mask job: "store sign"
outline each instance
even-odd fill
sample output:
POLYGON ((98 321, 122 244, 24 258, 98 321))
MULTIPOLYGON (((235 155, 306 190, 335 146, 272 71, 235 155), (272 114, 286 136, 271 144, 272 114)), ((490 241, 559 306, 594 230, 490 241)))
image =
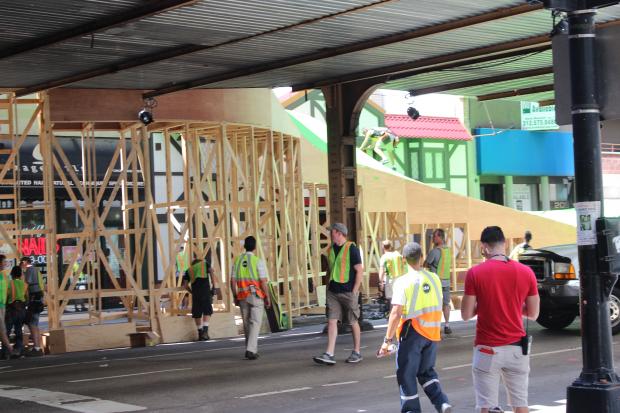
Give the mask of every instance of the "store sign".
POLYGON ((555 118, 555 105, 543 106, 541 107, 537 102, 521 102, 521 130, 550 130, 559 129, 559 127, 556 123, 555 118))
POLYGON ((569 209, 570 207, 570 202, 568 201, 551 201, 550 204, 550 209, 552 210, 556 210, 569 209))

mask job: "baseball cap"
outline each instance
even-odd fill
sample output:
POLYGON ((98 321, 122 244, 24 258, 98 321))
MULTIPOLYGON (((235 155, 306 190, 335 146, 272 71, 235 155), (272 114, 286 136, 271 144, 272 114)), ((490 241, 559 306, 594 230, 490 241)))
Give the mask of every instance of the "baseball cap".
POLYGON ((342 223, 334 223, 328 228, 331 232, 331 230, 335 230, 341 233, 345 236, 347 236, 348 232, 348 230, 346 226, 342 223))

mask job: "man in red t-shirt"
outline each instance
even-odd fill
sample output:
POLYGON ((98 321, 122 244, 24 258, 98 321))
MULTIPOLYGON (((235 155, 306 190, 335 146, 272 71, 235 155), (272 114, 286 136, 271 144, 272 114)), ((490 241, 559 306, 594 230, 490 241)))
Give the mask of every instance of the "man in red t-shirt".
POLYGON ((525 413, 529 411, 527 402, 529 367, 529 356, 522 353, 521 340, 526 334, 523 325, 522 316, 535 321, 538 317, 540 303, 535 275, 530 268, 508 258, 505 254, 506 248, 504 235, 500 227, 492 226, 484 229, 481 235, 482 253, 487 261, 470 269, 467 274, 465 284, 465 292, 461 308, 462 318, 467 321, 477 315, 476 336, 472 367, 477 409, 480 413, 488 413, 490 409, 498 406, 498 396, 500 377, 502 377, 508 394, 508 400, 515 413, 525 413))

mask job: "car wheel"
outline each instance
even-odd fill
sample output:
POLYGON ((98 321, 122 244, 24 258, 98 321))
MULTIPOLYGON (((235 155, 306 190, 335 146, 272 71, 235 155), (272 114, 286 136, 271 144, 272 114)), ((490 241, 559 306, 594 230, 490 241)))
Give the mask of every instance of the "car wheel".
POLYGON ((571 324, 576 318, 577 314, 573 312, 545 310, 541 310, 537 322, 542 326, 548 329, 553 330, 558 330, 563 329, 571 324))
POLYGON ((612 330, 612 334, 620 333, 620 289, 614 289, 610 297, 609 301, 610 313, 610 317, 612 330))

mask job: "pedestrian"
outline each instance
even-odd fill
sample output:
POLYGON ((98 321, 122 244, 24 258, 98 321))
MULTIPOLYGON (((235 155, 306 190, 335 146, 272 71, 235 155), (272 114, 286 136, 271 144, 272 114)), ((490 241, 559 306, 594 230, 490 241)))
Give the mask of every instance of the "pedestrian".
POLYGON ((271 306, 269 295, 268 276, 265 264, 263 260, 254 255, 256 248, 256 239, 252 236, 247 236, 244 241, 244 248, 246 252, 237 257, 232 268, 231 281, 231 290, 235 299, 235 303, 240 306, 243 323, 246 348, 245 359, 254 360, 258 358, 258 338, 261 328, 264 309, 271 306))
POLYGON ((25 321, 29 328, 33 342, 33 347, 26 351, 25 355, 29 357, 35 357, 44 355, 41 345, 41 341, 39 325, 40 315, 45 306, 45 284, 42 276, 38 268, 32 264, 29 257, 22 257, 20 261, 20 266, 22 270, 24 282, 27 286, 28 290, 28 298, 25 321))
POLYGON ((393 287, 392 308, 385 337, 377 355, 384 356, 389 352, 395 333, 398 340, 396 359, 397 368, 396 375, 400 390, 401 413, 421 413, 421 408, 417 387, 416 379, 438 412, 443 413, 452 413, 452 408, 447 397, 443 391, 435 367, 437 344, 441 338, 440 334, 442 301, 441 282, 437 275, 421 268, 422 248, 418 243, 410 242, 403 249, 403 255, 407 263, 407 273, 396 280, 393 287))
POLYGON ((386 300, 388 311, 391 307, 392 288, 394 280, 405 273, 405 263, 401 254, 396 249, 395 251, 391 240, 384 240, 382 243, 383 254, 380 259, 379 274, 379 288, 386 300))
POLYGON ((11 331, 14 331, 15 341, 11 355, 13 357, 19 358, 23 357, 24 348, 23 337, 23 327, 26 317, 26 306, 28 290, 23 278, 23 269, 19 266, 14 266, 11 272, 11 280, 8 287, 8 297, 6 311, 6 325, 7 335, 10 336, 11 331))
POLYGON ((9 271, 5 269, 6 263, 6 256, 1 254, 0 255, 0 341, 2 344, 2 349, 0 352, 0 359, 8 359, 13 350, 8 337, 5 319, 6 315, 6 308, 8 297, 10 281, 10 276, 9 271))
POLYGON ((314 361, 319 364, 334 365, 336 362, 334 354, 336 341, 338 333, 338 321, 346 322, 350 324, 353 340, 353 349, 351 355, 346 359, 346 363, 357 363, 363 360, 360 350, 361 331, 358 321, 360 315, 359 294, 363 276, 363 268, 360 251, 353 242, 347 241, 348 228, 342 223, 335 223, 329 227, 332 243, 328 250, 328 266, 329 282, 327 293, 328 341, 326 350, 322 355, 313 357, 314 361))
POLYGON ((484 229, 481 234, 482 254, 487 260, 472 268, 467 272, 461 310, 463 320, 468 320, 477 315, 476 332, 472 368, 477 410, 483 413, 502 410, 498 406, 498 391, 501 378, 507 391, 508 401, 515 413, 528 413, 529 337, 523 327, 523 316, 535 321, 538 317, 540 302, 535 275, 529 267, 508 258, 505 254, 505 237, 500 227, 492 226, 484 229))
POLYGON ((213 291, 219 291, 214 272, 209 260, 205 259, 195 259, 191 264, 184 276, 183 285, 192 296, 192 313, 198 332, 198 341, 208 341, 210 338, 208 333, 209 323, 211 317, 213 313, 212 299, 213 291))
POLYGON ((531 245, 530 245, 532 238, 532 234, 529 230, 525 232, 524 237, 524 242, 521 243, 514 247, 509 256, 510 259, 518 261, 521 254, 525 252, 526 250, 531 249, 531 245))
POLYGON ((443 315, 445 320, 444 329, 444 334, 453 334, 449 323, 451 308, 451 285, 452 253, 452 249, 445 245, 445 231, 440 228, 433 230, 432 237, 434 247, 428 254, 424 266, 434 273, 438 275, 441 280, 443 299, 443 315))

